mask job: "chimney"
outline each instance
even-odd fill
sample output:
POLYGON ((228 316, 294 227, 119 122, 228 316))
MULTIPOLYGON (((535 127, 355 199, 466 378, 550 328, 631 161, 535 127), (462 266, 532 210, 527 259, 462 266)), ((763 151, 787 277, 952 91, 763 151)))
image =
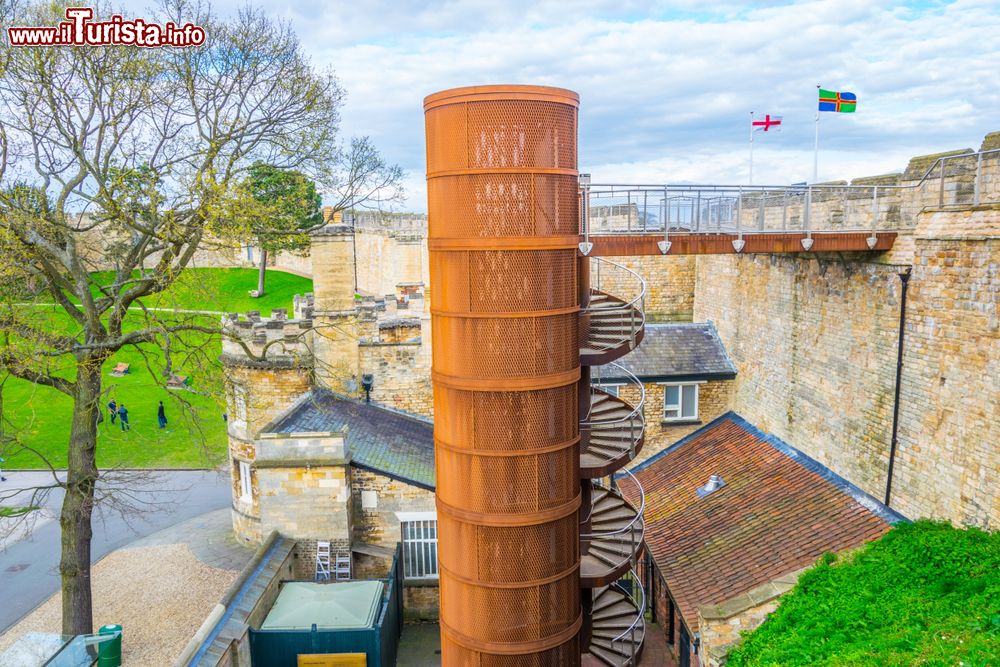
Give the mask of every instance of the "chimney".
POLYGON ((696 492, 699 497, 704 497, 725 486, 726 484, 722 477, 716 474, 712 474, 706 484, 698 488, 696 492))

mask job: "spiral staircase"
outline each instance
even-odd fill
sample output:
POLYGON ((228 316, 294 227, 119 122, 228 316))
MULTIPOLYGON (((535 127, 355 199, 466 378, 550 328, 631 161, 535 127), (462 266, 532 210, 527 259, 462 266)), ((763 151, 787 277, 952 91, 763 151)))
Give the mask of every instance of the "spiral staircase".
POLYGON ((633 460, 644 444, 644 389, 641 381, 615 362, 641 342, 644 332, 644 312, 645 282, 636 272, 597 256, 585 260, 590 283, 581 315, 581 364, 583 368, 581 416, 580 476, 583 501, 581 512, 581 581, 585 616, 583 665, 634 666, 639 662, 644 636, 645 594, 633 569, 643 542, 643 499, 637 508, 625 498, 619 485, 633 485, 632 497, 643 498, 642 489, 634 475, 622 469, 633 460), (605 372, 616 378, 620 390, 615 396, 602 387, 601 379, 605 372))

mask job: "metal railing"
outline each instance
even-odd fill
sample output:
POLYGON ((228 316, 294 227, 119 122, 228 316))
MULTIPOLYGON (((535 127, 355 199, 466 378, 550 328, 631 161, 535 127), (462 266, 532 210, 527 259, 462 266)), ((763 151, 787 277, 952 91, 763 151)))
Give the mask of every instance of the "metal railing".
POLYGON ((903 176, 881 177, 878 182, 851 184, 827 183, 780 186, 754 185, 640 185, 590 184, 589 177, 581 177, 581 231, 585 238, 580 251, 589 254, 591 235, 640 234, 663 235, 661 249, 665 254, 670 248, 670 232, 730 234, 741 240, 744 232, 804 232, 810 240, 813 231, 871 231, 873 240, 876 231, 904 229, 914 226, 917 214, 926 207, 953 205, 974 205, 1000 201, 1000 148, 983 151, 947 155, 936 158, 919 179, 902 181, 903 176))
MULTIPOLYGON (((632 373, 619 364, 613 362, 602 366, 591 367, 591 379, 592 395, 595 390, 601 390, 603 379, 607 373, 612 373, 609 377, 614 378, 618 386, 622 387, 629 386, 638 390, 640 400, 633 406, 618 395, 617 400, 626 406, 632 408, 628 415, 615 418, 604 419, 592 418, 591 408, 588 406, 588 413, 580 422, 580 432, 593 433, 595 427, 599 427, 603 430, 618 425, 622 426, 617 432, 628 432, 630 460, 635 456, 637 446, 644 433, 644 407, 646 396, 644 384, 632 373)), ((608 457, 607 461, 614 460, 608 457)))
MULTIPOLYGON (((582 540, 609 540, 617 538, 622 542, 626 541, 625 535, 631 548, 629 559, 634 566, 636 557, 643 541, 644 533, 644 524, 639 526, 639 530, 636 530, 636 524, 642 524, 645 505, 645 499, 644 490, 637 478, 628 470, 623 469, 616 474, 622 478, 628 478, 636 487, 640 501, 640 505, 636 510, 636 514, 625 526, 612 530, 598 531, 580 534, 582 540)), ((606 489, 626 503, 630 505, 614 484, 606 489)), ((595 483, 595 488, 605 488, 595 483)), ((592 515, 587 517, 587 522, 591 519, 592 515)))
POLYGON ((646 292, 646 282, 637 272, 601 257, 590 257, 590 272, 591 292, 604 294, 618 301, 613 306, 600 306, 598 299, 581 311, 583 315, 590 316, 582 338, 587 348, 599 352, 618 347, 627 341, 634 347, 638 333, 644 325, 644 303, 646 292))
POLYGON ((611 640, 612 646, 616 644, 628 644, 627 648, 630 659, 628 665, 635 665, 637 656, 645 633, 636 642, 636 635, 642 628, 644 631, 644 614, 646 602, 645 597, 645 591, 635 570, 633 568, 623 579, 631 582, 627 590, 620 580, 611 586, 618 589, 636 608, 636 617, 628 628, 611 640))

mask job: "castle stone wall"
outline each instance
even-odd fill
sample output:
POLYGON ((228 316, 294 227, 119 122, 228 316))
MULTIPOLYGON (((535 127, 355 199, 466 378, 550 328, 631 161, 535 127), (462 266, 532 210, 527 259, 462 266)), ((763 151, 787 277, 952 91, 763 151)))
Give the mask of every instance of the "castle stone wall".
POLYGON ((924 213, 915 232, 916 246, 910 289, 901 398, 898 453, 893 484, 893 505, 907 516, 932 515, 958 523, 1000 528, 1000 298, 1000 203, 962 211, 936 211, 924 213))
POLYGON ((772 432, 880 499, 884 496, 891 431, 901 289, 898 273, 912 265, 901 398, 899 440, 892 505, 911 517, 928 516, 993 527, 1000 525, 1000 462, 995 445, 1000 439, 996 415, 1000 406, 1000 348, 997 311, 1000 288, 1000 206, 921 212, 912 240, 912 260, 901 264, 881 264, 890 257, 797 255, 793 256, 703 256, 698 258, 695 321, 712 320, 739 372, 735 382, 734 409, 761 429, 772 432))
MULTIPOLYGON (((647 322, 691 322, 693 317, 695 282, 695 256, 650 256, 612 257, 608 259, 637 273, 646 281, 645 311, 647 322)), ((622 271, 607 271, 602 268, 600 278, 602 290, 612 294, 630 299, 635 288, 635 278, 622 271)), ((596 267, 592 264, 591 273, 591 285, 596 286, 598 278, 596 267)))
POLYGON ((281 535, 295 539, 307 540, 326 539, 332 542, 349 542, 351 529, 349 508, 350 488, 346 465, 318 465, 290 464, 272 468, 270 464, 259 463, 257 469, 257 482, 261 499, 261 524, 264 535, 276 529, 281 535))
MULTIPOLYGON (((430 340, 421 342, 371 343, 359 345, 362 372, 372 374, 374 382, 371 400, 395 409, 427 417, 433 417, 433 398, 430 371, 431 365, 430 340)), ((427 334, 431 328, 426 325, 427 334)))
POLYGON ((352 509, 353 517, 353 538, 358 542, 391 548, 401 541, 400 524, 396 512, 436 512, 434 492, 370 471, 353 468, 351 491, 353 495, 352 509), (372 508, 366 508, 362 502, 362 496, 364 492, 374 493, 376 506, 372 508))

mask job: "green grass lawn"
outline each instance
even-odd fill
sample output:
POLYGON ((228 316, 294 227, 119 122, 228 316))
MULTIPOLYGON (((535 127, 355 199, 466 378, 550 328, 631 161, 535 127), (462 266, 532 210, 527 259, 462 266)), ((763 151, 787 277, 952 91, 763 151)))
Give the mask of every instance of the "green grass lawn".
POLYGON ((883 537, 851 555, 837 559, 829 555, 805 574, 764 624, 744 637, 743 643, 729 655, 728 667, 801 666, 851 667, 866 665, 909 667, 913 665, 983 667, 1000 665, 1000 532, 989 533, 973 528, 962 530, 948 524, 924 521, 898 525, 883 537))
MULTIPOLYGON (((280 271, 267 270, 265 297, 257 298, 249 297, 249 291, 257 288, 257 270, 240 268, 225 269, 213 268, 186 269, 169 289, 142 301, 148 307, 158 307, 245 313, 250 310, 261 310, 265 316, 273 307, 286 307, 291 309, 293 296, 312 291, 312 279, 280 271)), ((98 283, 107 285, 113 278, 113 272, 100 272, 94 274, 98 283)), ((91 290, 96 294, 98 289, 91 290)))
MULTIPOLYGON (((97 461, 99 466, 149 467, 154 468, 204 467, 216 465, 224 458, 227 443, 221 387, 221 372, 217 363, 205 364, 205 359, 216 360, 220 351, 220 341, 211 339, 201 355, 186 358, 184 349, 174 350, 174 373, 190 376, 189 390, 168 390, 162 387, 163 352, 156 346, 147 346, 141 350, 125 348, 105 363, 103 378, 105 392, 128 407, 131 430, 122 432, 118 423, 111 425, 106 408, 99 432, 97 461), (167 429, 157 428, 157 404, 163 400, 168 420, 167 429), (130 372, 121 378, 109 375, 118 362, 130 363, 130 372)), ((145 302, 147 306, 230 312, 261 311, 266 317, 272 307, 291 307, 292 295, 312 291, 312 280, 278 271, 268 271, 267 294, 258 300, 248 297, 247 291, 256 287, 255 269, 191 269, 182 276, 183 280, 163 296, 145 302)), ((11 423, 6 427, 17 436, 21 444, 42 454, 56 467, 65 467, 71 415, 71 399, 55 390, 11 377, 3 388, 5 418, 11 423)), ((34 453, 15 447, 7 448, 5 469, 27 469, 44 467, 34 453)), ((69 330, 73 326, 61 309, 39 307, 38 318, 47 318, 54 330, 69 330)), ((190 350, 206 343, 207 336, 186 334, 190 350)), ((218 316, 203 316, 202 323, 218 324, 218 316)))

